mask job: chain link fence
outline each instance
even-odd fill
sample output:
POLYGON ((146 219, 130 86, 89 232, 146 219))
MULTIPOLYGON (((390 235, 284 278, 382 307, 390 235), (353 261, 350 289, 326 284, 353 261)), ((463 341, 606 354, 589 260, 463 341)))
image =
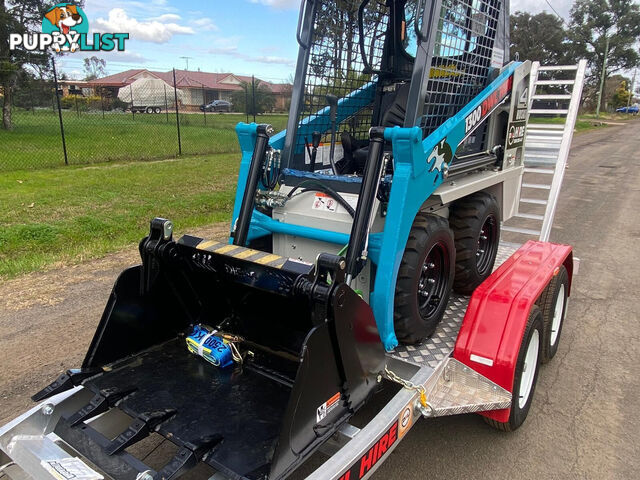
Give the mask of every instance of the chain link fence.
MULTIPOLYGON (((234 127, 239 121, 256 121, 255 114, 246 113, 255 103, 250 96, 256 91, 249 87, 240 96, 243 100, 237 108, 229 101, 213 101, 211 90, 202 85, 193 85, 188 88, 177 88, 174 71, 167 74, 168 79, 154 78, 142 78, 127 85, 59 80, 35 79, 29 76, 17 77, 11 92, 11 130, 0 129, 0 171, 47 168, 61 166, 116 161, 145 160, 174 158, 182 155, 232 153, 239 151, 234 127)), ((285 128, 287 116, 283 112, 272 112, 256 118, 259 123, 272 123, 277 131, 285 128)), ((0 87, 0 106, 5 100, 0 87)))

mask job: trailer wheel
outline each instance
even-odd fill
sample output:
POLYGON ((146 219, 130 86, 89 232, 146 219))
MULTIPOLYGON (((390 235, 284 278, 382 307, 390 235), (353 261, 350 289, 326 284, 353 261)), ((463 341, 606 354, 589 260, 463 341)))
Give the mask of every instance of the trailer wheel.
POLYGON ((552 279, 541 295, 537 303, 542 311, 543 318, 544 332, 542 343, 542 363, 546 363, 554 357, 557 351, 564 318, 566 313, 568 294, 568 274, 565 267, 561 266, 558 272, 552 279))
POLYGON ((153 107, 147 107, 146 109, 146 113, 150 114, 153 113, 153 107))
POLYGON ((399 269, 394 301, 394 323, 396 335, 399 341, 406 344, 419 343, 434 332, 444 313, 450 294, 453 283, 453 267, 455 260, 453 237, 446 218, 419 212, 414 220, 399 269))
POLYGON ((485 192, 478 192, 455 202, 452 206, 449 221, 454 234, 455 241, 456 255, 454 290, 463 294, 471 294, 492 272, 498 248, 500 236, 500 213, 499 206, 494 196, 485 192))
POLYGON ((515 430, 523 424, 529 411, 534 393, 537 380, 542 353, 543 331, 543 323, 542 312, 537 305, 533 305, 531 309, 519 351, 514 378, 509 420, 505 423, 484 417, 487 423, 497 429, 508 432, 515 430))
POLYGON ((160 114, 161 112, 161 108, 159 107, 155 107, 154 109, 154 113, 156 114, 160 114))

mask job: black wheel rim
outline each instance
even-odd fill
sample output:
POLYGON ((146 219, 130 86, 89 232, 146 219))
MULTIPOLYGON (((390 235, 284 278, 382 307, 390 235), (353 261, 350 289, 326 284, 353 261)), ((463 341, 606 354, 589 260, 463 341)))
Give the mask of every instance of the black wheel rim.
POLYGON ((485 220, 479 234, 478 243, 478 248, 476 253, 476 257, 478 272, 481 275, 486 274, 491 265, 496 252, 497 244, 498 226, 496 217, 492 214, 489 214, 485 220))
POLYGON ((434 244, 427 254, 421 268, 418 284, 417 299, 420 314, 423 319, 432 316, 437 310, 443 300, 447 290, 448 274, 450 267, 445 245, 441 243, 434 244))

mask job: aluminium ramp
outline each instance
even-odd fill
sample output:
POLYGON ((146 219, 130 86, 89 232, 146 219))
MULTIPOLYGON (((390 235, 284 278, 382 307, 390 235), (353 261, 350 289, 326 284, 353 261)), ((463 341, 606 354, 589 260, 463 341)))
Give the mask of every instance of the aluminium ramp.
POLYGON ((566 166, 581 98, 586 68, 586 60, 581 60, 577 65, 559 66, 545 66, 533 61, 530 80, 529 114, 524 149, 524 167, 519 197, 517 214, 502 225, 502 232, 509 232, 505 237, 518 243, 533 236, 542 241, 548 241, 566 166))

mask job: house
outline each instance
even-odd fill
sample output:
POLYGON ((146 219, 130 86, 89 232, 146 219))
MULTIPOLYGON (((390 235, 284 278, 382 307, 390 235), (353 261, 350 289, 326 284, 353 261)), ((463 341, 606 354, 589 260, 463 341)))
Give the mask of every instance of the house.
MULTIPOLYGON (((252 77, 238 75, 231 73, 214 73, 184 70, 175 70, 176 82, 176 87, 183 92, 181 107, 187 110, 198 110, 200 105, 220 99, 230 101, 233 92, 240 90, 243 82, 251 83, 252 77)), ((87 82, 75 82, 89 85, 95 89, 100 88, 112 96, 117 97, 119 89, 132 83, 141 78, 157 78, 173 86, 173 71, 162 72, 143 69, 132 69, 87 82)), ((276 100, 274 111, 284 111, 288 110, 291 88, 290 84, 275 84, 256 78, 256 85, 266 86, 273 94, 276 100)))
POLYGON ((90 82, 85 81, 73 80, 59 80, 58 83, 59 87, 58 88, 59 92, 62 96, 73 95, 89 96, 95 94, 94 89, 90 82))

